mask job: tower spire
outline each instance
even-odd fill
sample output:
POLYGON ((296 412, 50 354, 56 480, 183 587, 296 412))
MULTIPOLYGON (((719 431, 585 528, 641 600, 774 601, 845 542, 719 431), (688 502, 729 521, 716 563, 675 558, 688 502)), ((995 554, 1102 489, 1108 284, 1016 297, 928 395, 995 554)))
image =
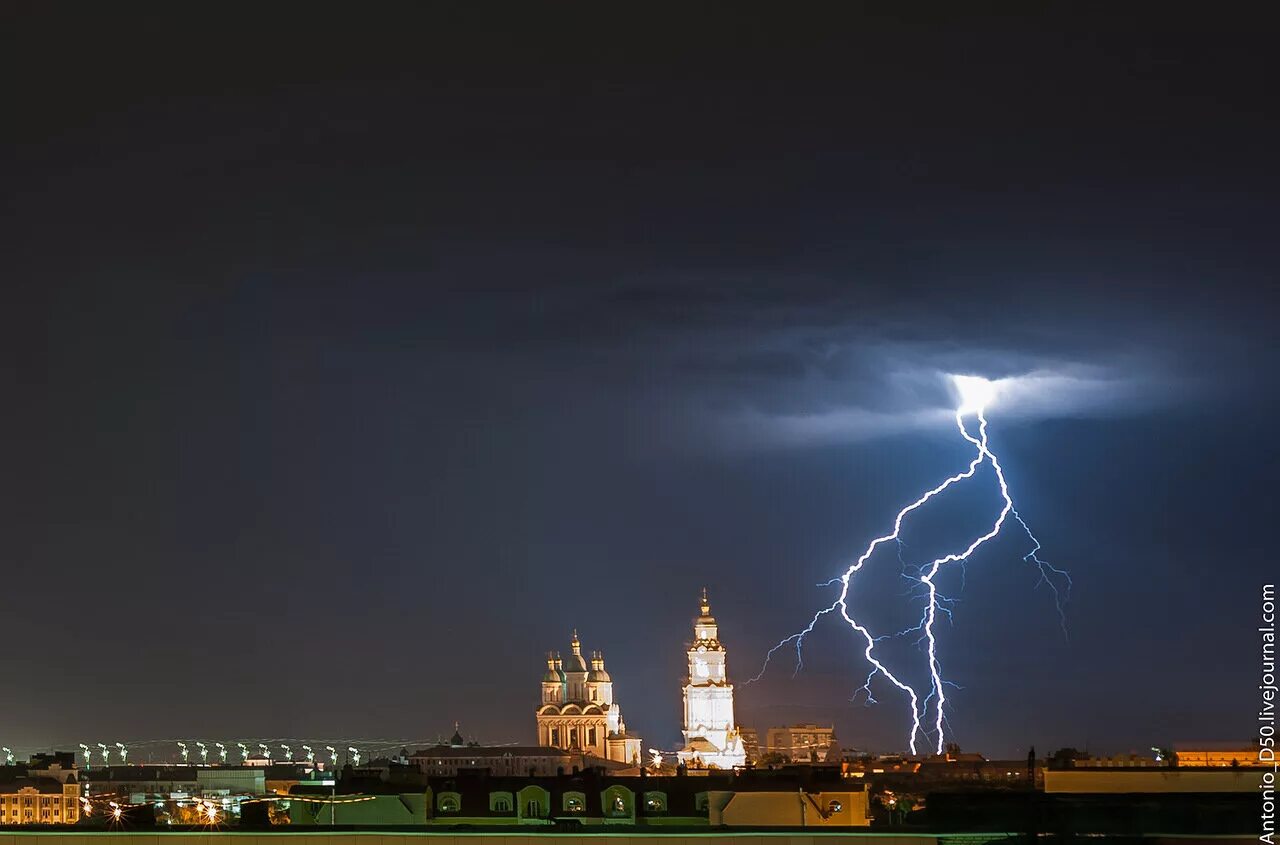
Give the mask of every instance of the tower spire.
POLYGON ((724 769, 731 769, 746 762, 740 733, 733 718, 733 687, 728 678, 726 667, 726 648, 719 640, 717 620, 711 615, 708 590, 703 586, 700 598, 701 615, 694 620, 694 641, 688 648, 689 674, 684 688, 685 706, 684 733, 685 745, 676 755, 684 765, 715 766, 724 769))

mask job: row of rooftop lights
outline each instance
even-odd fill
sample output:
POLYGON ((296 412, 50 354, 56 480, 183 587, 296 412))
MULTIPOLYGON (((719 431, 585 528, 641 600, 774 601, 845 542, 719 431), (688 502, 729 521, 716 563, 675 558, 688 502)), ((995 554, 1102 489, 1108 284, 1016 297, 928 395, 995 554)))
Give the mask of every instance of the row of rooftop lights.
MULTIPOLYGON (((112 746, 102 743, 95 744, 102 765, 109 765, 112 746)), ((205 742, 195 741, 201 764, 208 764, 209 747, 205 742)), ((94 748, 85 743, 79 743, 85 765, 89 765, 93 762, 94 748)), ((182 763, 188 763, 190 759, 190 748, 186 742, 176 741, 182 763)), ((122 764, 127 764, 129 749, 124 743, 116 742, 114 746, 122 764)), ((221 763, 226 764, 230 753, 227 746, 220 742, 214 742, 221 763)), ((356 766, 360 766, 361 754, 359 749, 350 745, 347 749, 351 762, 356 766)), ((339 751, 332 745, 323 747, 328 754, 330 765, 336 765, 339 751)), ((314 763, 316 756, 315 752, 310 745, 301 745, 307 763, 314 763)), ((293 747, 282 743, 280 747, 284 754, 283 759, 287 762, 294 762, 293 747)), ((247 761, 250 755, 249 746, 244 743, 236 743, 240 753, 241 762, 247 761)), ((271 747, 264 743, 257 744, 262 757, 270 761, 272 753, 271 747)), ((14 763, 14 757, 11 748, 3 747, 6 766, 14 763)))

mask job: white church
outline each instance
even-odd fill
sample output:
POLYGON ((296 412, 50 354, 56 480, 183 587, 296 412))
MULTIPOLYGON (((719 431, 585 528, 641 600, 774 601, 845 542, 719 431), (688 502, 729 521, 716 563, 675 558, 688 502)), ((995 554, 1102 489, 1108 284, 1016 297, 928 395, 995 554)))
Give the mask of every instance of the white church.
POLYGON ((557 652, 548 653, 546 670, 542 680, 541 703, 536 711, 538 745, 591 755, 620 763, 639 764, 642 750, 642 739, 626 731, 619 704, 614 699, 612 678, 605 668, 603 653, 598 650, 592 654, 589 667, 582 654, 581 643, 575 628, 570 645, 570 655, 566 663, 557 652))
MULTIPOLYGON (((571 640, 568 660, 562 660, 559 652, 549 652, 541 686, 541 699, 536 711, 538 745, 633 765, 641 764, 642 743, 639 737, 627 731, 601 651, 593 652, 589 664, 583 655, 576 629, 571 640)), ((716 619, 711 616, 707 594, 704 588, 700 605, 701 614, 694 620, 694 640, 688 649, 688 677, 683 689, 683 746, 677 753, 678 761, 690 768, 731 768, 746 764, 745 746, 734 720, 733 687, 727 678, 726 651, 719 639, 716 619)))
POLYGON ((694 622, 694 640, 688 650, 689 675, 684 688, 684 746, 678 753, 679 761, 689 767, 715 767, 725 769, 745 765, 746 754, 740 733, 734 721, 733 688, 727 677, 726 650, 718 637, 718 628, 715 618, 711 616, 707 594, 704 587, 700 607, 701 614, 694 622))

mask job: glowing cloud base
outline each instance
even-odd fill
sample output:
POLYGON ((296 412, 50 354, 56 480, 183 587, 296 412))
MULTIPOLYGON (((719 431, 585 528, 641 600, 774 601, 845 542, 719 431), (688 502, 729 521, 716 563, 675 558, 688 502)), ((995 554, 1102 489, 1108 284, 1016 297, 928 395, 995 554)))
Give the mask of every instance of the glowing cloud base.
POLYGON ((748 683, 762 678, 774 654, 789 644, 795 645, 797 674, 803 665, 802 648, 805 637, 811 633, 822 617, 835 612, 866 643, 862 654, 872 668, 859 692, 865 692, 868 703, 874 703, 870 683, 879 675, 909 699, 911 722, 908 745, 914 755, 920 737, 932 738, 936 753, 943 752, 946 688, 955 685, 944 679, 938 658, 935 625, 939 613, 949 614, 947 597, 940 594, 934 580, 944 566, 965 563, 980 547, 999 534, 1011 515, 1034 544, 1023 560, 1037 565, 1043 583, 1051 588, 1065 635, 1064 605, 1072 585, 1069 575, 1037 557, 1041 545, 1015 508, 1003 470, 988 442, 985 410, 995 397, 997 384, 978 376, 951 376, 960 400, 954 419, 962 437, 976 448, 977 453, 965 470, 945 479, 898 512, 891 532, 873 540, 843 574, 823 586, 840 585, 839 595, 831 605, 817 612, 804 629, 782 640, 767 653, 761 672, 748 683), (877 637, 851 614, 848 602, 853 579, 881 545, 891 542, 899 543, 904 518, 945 490, 973 477, 987 461, 993 469, 1003 504, 991 527, 959 551, 939 557, 920 568, 918 576, 907 576, 924 588, 925 606, 919 623, 911 629, 877 637), (927 654, 931 689, 923 698, 877 657, 876 647, 881 641, 917 632, 927 654), (964 420, 971 415, 978 423, 977 437, 970 433, 964 420), (932 704, 932 725, 926 726, 932 704))

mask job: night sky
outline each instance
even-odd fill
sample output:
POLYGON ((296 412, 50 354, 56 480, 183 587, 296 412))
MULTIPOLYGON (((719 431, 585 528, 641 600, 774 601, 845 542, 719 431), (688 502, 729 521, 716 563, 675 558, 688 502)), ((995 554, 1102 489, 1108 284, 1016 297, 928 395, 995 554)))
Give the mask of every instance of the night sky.
MULTIPOLYGON (((1183 742, 1248 740, 1255 730, 1258 589, 1275 575, 1276 390, 1277 120, 1273 37, 1244 5, 1179 17, 1171 5, 1063 4, 1057 12, 860 4, 758 13, 736 4, 378 4, 374 7, 65 4, 4 2, 0 238, 0 445, 0 742, 18 749, 153 738, 433 737, 454 727, 487 742, 532 741, 543 655, 580 630, 586 650, 603 649, 628 726, 653 747, 677 745, 685 645, 703 584, 722 627, 742 725, 833 721, 843 744, 883 751, 905 747, 905 707, 884 685, 871 708, 849 700, 867 672, 853 634, 824 620, 794 681, 786 654, 751 686, 765 652, 833 598, 825 588, 910 499, 970 460, 952 424, 945 372, 1032 377, 1023 393, 990 409, 991 438, 1045 557, 1075 578, 1064 638, 1050 594, 1021 559, 1029 542, 1012 530, 975 555, 941 647, 952 696, 951 739, 993 756, 1070 745, 1108 753, 1183 742)), ((909 525, 904 557, 919 562, 988 524, 1000 504, 990 475, 909 525)), ((906 600, 894 550, 884 551, 860 601, 887 626, 906 600)))

